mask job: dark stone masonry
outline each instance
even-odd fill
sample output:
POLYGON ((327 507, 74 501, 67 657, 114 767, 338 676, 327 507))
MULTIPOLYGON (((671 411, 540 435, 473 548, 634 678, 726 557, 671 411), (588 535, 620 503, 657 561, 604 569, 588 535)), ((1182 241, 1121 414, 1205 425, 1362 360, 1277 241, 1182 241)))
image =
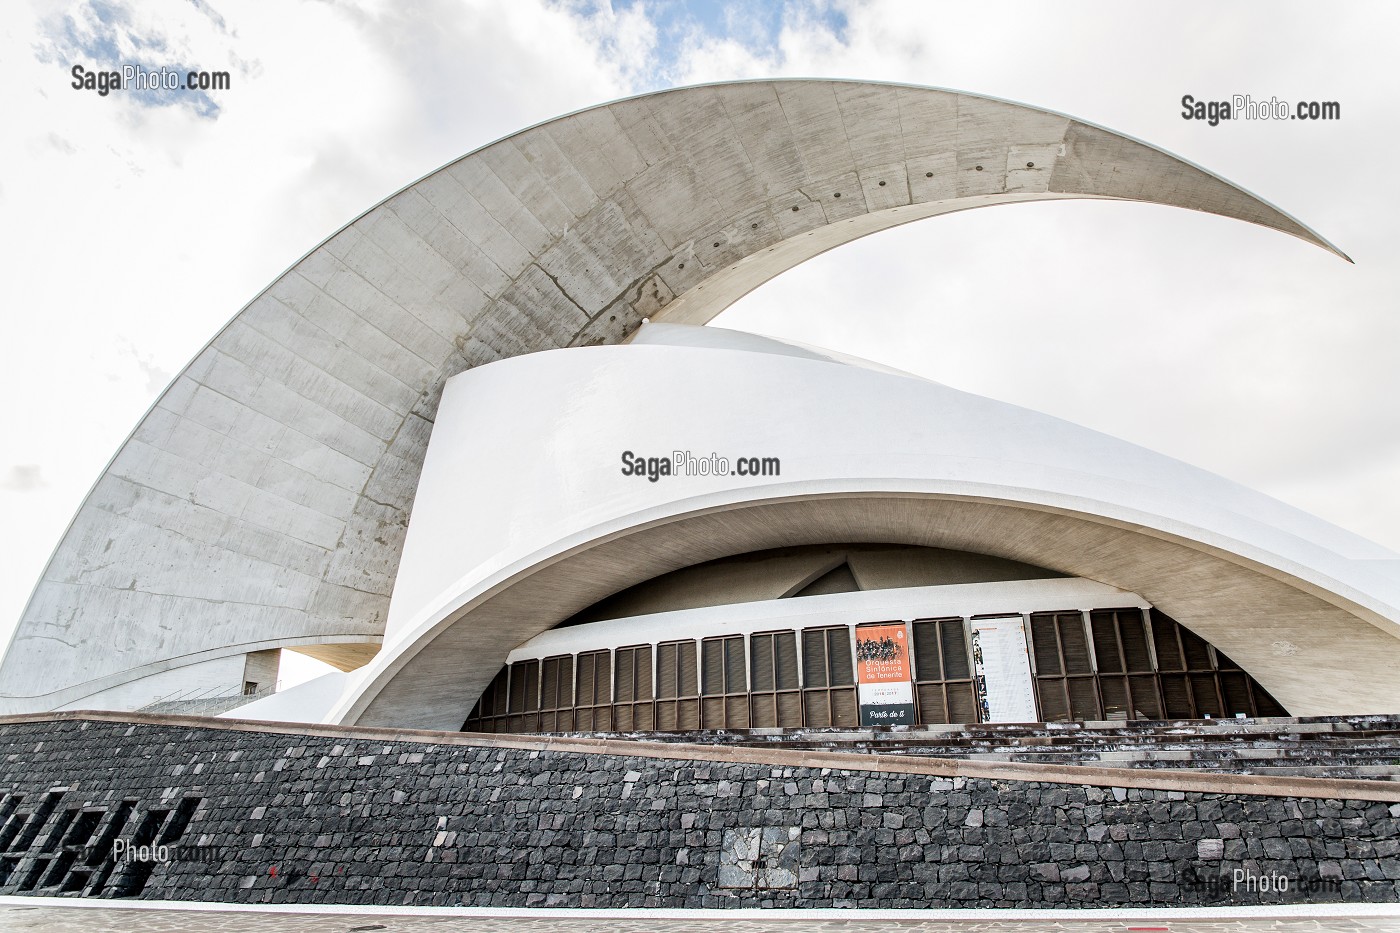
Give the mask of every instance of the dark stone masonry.
POLYGON ((596 907, 1088 907, 1400 901, 1400 804, 1164 791, 561 752, 167 725, 68 720, 0 723, 0 893, 243 902, 596 907))

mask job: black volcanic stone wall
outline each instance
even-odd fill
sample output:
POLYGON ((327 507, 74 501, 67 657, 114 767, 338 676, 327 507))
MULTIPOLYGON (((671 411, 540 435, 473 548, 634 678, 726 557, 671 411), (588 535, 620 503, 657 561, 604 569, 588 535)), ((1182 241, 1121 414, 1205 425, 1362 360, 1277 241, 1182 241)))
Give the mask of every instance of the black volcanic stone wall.
MULTIPOLYGON (((1400 805, 1333 800, 1287 799, 665 760, 123 723, 65 721, 0 724, 0 863, 8 873, 0 894, 91 890, 105 831, 123 800, 133 801, 119 838, 129 838, 152 809, 179 814, 181 800, 200 799, 168 862, 153 864, 139 897, 147 899, 437 905, 632 907, 1092 907, 1400 900, 1400 805), (1291 879, 1287 894, 1230 889, 1234 869, 1291 879), (67 788, 22 850, 35 807, 61 788, 67 788)), ((102 896, 110 896, 140 872, 123 865, 108 876, 102 896)))

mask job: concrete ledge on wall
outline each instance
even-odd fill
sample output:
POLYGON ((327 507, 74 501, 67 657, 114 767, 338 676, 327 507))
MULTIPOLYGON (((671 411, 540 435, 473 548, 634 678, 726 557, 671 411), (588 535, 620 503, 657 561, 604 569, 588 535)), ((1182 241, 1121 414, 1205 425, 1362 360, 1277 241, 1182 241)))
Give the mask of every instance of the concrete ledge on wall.
POLYGON ((82 721, 170 726, 257 733, 412 742, 430 744, 705 762, 747 764, 901 774, 1204 793, 1299 798, 1363 800, 1400 803, 1400 782, 1210 773, 1165 769, 1141 770, 1075 765, 975 761, 836 751, 830 752, 663 742, 632 739, 541 736, 511 736, 313 724, 100 711, 66 711, 0 717, 0 727, 10 723, 82 721))

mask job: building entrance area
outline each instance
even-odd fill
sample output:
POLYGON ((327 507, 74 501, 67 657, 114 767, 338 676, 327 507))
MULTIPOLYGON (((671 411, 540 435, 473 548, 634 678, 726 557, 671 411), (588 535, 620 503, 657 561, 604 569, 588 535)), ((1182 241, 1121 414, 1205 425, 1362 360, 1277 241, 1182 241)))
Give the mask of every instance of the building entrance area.
POLYGON ((1287 716, 1287 711, 1230 658, 1158 610, 1133 607, 964 618, 956 617, 801 627, 639 643, 517 659, 501 668, 463 725, 463 731, 501 733, 680 731, 768 728, 856 728, 866 725, 927 725, 951 723, 1109 721, 1287 716), (900 640, 908 644, 906 665, 885 658, 882 669, 897 674, 876 685, 858 677, 857 655, 893 655, 900 640), (883 704, 909 709, 877 722, 869 713, 883 704), (866 647, 862 633, 878 625, 881 634, 866 647))

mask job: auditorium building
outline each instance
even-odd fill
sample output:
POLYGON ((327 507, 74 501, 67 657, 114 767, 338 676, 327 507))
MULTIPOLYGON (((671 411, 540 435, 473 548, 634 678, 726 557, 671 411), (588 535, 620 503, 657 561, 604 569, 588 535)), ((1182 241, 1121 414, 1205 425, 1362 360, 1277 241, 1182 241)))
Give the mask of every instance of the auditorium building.
MULTIPOLYGON (((1393 713, 1400 656, 1400 556, 1222 477, 1092 430, 834 351, 705 325, 742 295, 806 259, 878 230, 973 207, 1086 197, 1171 205, 1249 222, 1343 255, 1308 227, 1232 183, 1149 145, 1057 113, 965 93, 873 83, 797 80, 743 82, 665 91, 584 110, 513 134, 425 176, 369 210, 303 257, 233 317, 160 396, 97 481, 44 571, 0 669, 0 713, 93 710, 218 713, 242 719, 482 733, 675 732, 1318 716, 1393 713), (282 650, 324 659, 336 672, 274 693, 282 650)), ((873 319, 866 307, 812 309, 873 319)))

